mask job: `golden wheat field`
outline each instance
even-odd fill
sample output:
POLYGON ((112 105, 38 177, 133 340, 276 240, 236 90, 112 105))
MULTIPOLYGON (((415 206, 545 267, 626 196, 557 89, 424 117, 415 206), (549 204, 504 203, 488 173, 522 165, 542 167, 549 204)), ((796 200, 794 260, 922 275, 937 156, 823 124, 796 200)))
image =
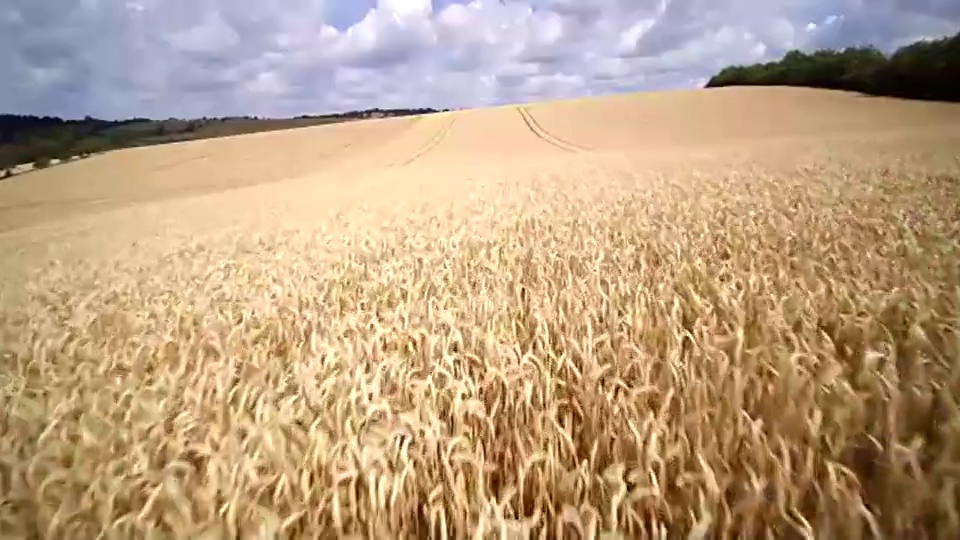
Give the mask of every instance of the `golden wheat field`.
POLYGON ((121 151, 0 182, 0 536, 12 538, 821 538, 960 538, 960 107, 810 90, 749 88, 618 96, 373 121, 121 151))

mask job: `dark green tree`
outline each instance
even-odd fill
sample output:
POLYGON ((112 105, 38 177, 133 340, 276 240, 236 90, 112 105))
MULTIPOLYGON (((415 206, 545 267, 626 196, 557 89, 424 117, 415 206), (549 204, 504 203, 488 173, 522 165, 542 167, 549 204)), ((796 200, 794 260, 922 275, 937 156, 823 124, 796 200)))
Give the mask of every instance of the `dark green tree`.
POLYGON ((743 66, 733 66, 723 69, 708 82, 707 87, 717 87, 739 85, 780 85, 813 87, 857 91, 871 94, 935 100, 960 101, 960 33, 954 36, 933 41, 921 41, 902 48, 889 57, 873 47, 854 47, 841 50, 821 50, 809 54, 796 50, 790 51, 779 61, 743 66))

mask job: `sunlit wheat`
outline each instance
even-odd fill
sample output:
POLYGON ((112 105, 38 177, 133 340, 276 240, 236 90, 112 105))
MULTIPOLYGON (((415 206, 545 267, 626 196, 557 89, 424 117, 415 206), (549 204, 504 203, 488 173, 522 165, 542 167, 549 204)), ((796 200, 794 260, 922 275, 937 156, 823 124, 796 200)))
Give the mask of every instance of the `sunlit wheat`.
POLYGON ((313 226, 200 237, 158 256, 112 264, 76 264, 37 269, 26 301, 1 311, 0 428, 0 532, 19 538, 549 537, 660 538, 671 537, 960 538, 960 175, 959 169, 867 160, 843 164, 826 161, 782 168, 674 166, 651 172, 589 164, 597 172, 477 178, 464 195, 455 186, 429 200, 378 200, 313 226))

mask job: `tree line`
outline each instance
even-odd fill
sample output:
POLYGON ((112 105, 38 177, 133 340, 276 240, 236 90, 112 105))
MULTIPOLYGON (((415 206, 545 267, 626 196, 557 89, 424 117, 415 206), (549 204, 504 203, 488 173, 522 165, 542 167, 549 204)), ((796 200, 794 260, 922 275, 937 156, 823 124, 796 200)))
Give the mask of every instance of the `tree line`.
POLYGON ((960 101, 960 33, 953 36, 930 41, 920 41, 903 47, 888 56, 874 47, 853 47, 840 50, 820 50, 809 54, 796 50, 790 51, 780 61, 727 67, 708 81, 707 87, 750 85, 777 86, 800 86, 855 91, 867 94, 939 101, 960 101))

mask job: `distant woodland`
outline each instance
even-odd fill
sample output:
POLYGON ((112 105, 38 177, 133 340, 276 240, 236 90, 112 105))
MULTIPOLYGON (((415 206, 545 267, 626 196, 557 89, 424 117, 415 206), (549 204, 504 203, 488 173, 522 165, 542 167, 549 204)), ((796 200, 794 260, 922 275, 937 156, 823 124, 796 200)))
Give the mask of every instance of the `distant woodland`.
POLYGON ((292 128, 370 118, 416 115, 440 112, 433 109, 376 109, 318 116, 305 115, 287 119, 265 119, 254 117, 242 117, 156 120, 137 118, 119 121, 109 121, 89 117, 79 120, 21 115, 0 114, 0 176, 11 176, 16 165, 32 164, 33 168, 44 168, 52 163, 123 148, 292 128))
POLYGON ((933 41, 921 41, 901 48, 889 56, 872 47, 859 47, 840 50, 822 50, 809 54, 794 50, 788 53, 780 61, 743 66, 733 66, 724 69, 708 82, 707 87, 735 86, 739 85, 798 86, 856 91, 868 94, 928 100, 960 101, 960 33, 954 36, 933 41))

